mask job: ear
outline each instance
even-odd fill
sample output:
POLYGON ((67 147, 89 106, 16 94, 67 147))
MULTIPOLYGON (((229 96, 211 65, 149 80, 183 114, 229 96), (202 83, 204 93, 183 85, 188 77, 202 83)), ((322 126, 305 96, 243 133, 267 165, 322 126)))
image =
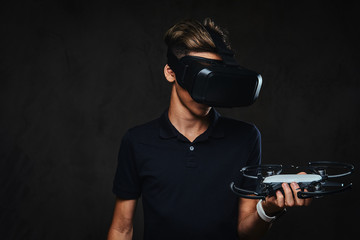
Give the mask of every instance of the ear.
POLYGON ((164 68, 164 72, 165 78, 166 78, 168 82, 172 83, 175 82, 176 78, 175 74, 169 66, 167 63, 164 68))

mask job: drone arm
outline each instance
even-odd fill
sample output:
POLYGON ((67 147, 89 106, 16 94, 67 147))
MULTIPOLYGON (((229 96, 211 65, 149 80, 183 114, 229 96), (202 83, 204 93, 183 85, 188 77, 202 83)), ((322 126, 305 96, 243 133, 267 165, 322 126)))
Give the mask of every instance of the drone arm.
POLYGON ((265 196, 260 195, 256 192, 243 189, 236 187, 234 182, 233 181, 230 185, 231 190, 237 195, 243 198, 252 199, 265 199, 265 196))
POLYGON ((342 188, 334 190, 321 192, 310 192, 300 191, 297 193, 298 197, 304 199, 306 198, 319 197, 326 195, 342 192, 351 188, 352 187, 352 183, 350 183, 342 188))

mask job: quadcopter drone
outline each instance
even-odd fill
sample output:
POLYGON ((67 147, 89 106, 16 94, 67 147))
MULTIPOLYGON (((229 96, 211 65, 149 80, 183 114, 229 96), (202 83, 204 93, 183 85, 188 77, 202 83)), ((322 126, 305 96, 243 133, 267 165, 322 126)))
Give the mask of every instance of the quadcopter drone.
POLYGON ((297 182, 301 190, 297 192, 297 196, 302 199, 309 198, 318 198, 327 195, 344 191, 349 189, 352 187, 352 183, 347 184, 330 181, 327 180, 334 178, 337 178, 349 175, 353 172, 354 166, 351 164, 337 162, 321 161, 317 161, 315 162, 309 162, 307 167, 275 165, 259 165, 243 167, 240 171, 242 176, 259 181, 255 192, 237 187, 233 181, 229 186, 234 193, 243 198, 254 199, 264 199, 268 196, 274 196, 278 190, 282 191, 282 183, 288 183, 297 182), (285 168, 296 170, 304 168, 312 173, 304 174, 280 174, 285 168))

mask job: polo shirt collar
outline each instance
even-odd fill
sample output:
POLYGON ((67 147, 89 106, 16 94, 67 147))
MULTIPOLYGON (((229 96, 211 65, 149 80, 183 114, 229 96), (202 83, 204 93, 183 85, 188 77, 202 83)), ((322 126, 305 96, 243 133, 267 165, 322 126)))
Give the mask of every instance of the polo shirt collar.
MULTIPOLYGON (((207 130, 196 139, 196 141, 200 141, 208 139, 208 137, 219 138, 220 138, 224 137, 224 133, 223 129, 219 123, 220 121, 219 122, 221 115, 213 108, 211 108, 209 115, 210 113, 211 122, 207 130)), ((160 137, 165 139, 174 138, 176 137, 181 140, 188 140, 173 126, 168 117, 168 109, 161 115, 160 120, 160 137)))

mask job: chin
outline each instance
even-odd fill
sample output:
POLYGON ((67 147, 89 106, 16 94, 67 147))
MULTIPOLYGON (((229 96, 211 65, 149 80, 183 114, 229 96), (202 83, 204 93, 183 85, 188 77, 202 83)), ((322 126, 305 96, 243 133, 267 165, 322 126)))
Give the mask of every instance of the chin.
POLYGON ((195 103, 190 110, 195 116, 202 118, 202 117, 206 117, 209 113, 211 109, 211 107, 207 105, 198 103, 195 102, 195 103))

